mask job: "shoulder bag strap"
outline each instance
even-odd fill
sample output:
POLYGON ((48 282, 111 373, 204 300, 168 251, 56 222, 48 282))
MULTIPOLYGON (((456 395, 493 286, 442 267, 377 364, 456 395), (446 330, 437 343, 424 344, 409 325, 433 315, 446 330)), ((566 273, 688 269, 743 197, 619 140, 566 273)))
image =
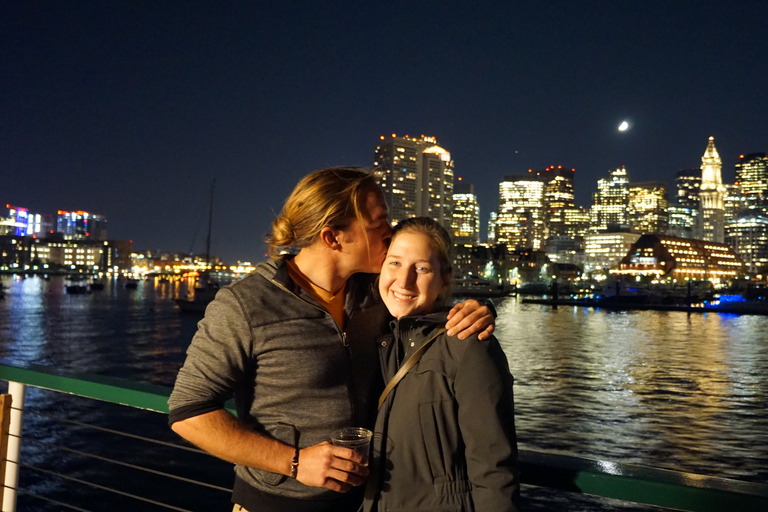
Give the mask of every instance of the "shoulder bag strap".
POLYGON ((396 386, 405 375, 419 360, 436 338, 448 330, 446 328, 442 328, 430 338, 409 357, 389 382, 380 396, 378 403, 378 408, 380 408, 387 396, 396 386))

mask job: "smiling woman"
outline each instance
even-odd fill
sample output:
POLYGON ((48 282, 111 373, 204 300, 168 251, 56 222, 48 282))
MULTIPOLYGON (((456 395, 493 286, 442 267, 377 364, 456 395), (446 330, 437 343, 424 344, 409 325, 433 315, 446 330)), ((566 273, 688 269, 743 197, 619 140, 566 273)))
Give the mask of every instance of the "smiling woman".
POLYGON ((379 292, 390 313, 397 318, 404 316, 428 313, 443 305, 448 294, 452 275, 450 256, 451 243, 449 235, 440 225, 428 218, 415 218, 401 222, 396 228, 397 236, 392 239, 381 273, 379 283, 379 292))
POLYGON ((394 319, 391 333, 380 340, 379 348, 383 374, 389 383, 380 398, 374 438, 374 451, 364 504, 365 512, 388 510, 473 510, 516 511, 519 487, 512 379, 505 356, 495 338, 480 341, 474 336, 461 340, 447 336, 444 329, 445 313, 439 313, 448 294, 452 274, 450 260, 451 239, 445 229, 432 219, 421 217, 406 220, 396 225, 379 280, 379 292, 394 319))

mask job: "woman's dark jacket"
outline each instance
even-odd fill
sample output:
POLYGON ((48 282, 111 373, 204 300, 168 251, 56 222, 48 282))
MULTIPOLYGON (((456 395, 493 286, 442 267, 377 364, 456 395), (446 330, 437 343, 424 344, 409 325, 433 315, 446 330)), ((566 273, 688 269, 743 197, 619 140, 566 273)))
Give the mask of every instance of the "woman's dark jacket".
MULTIPOLYGON (((378 413, 374 438, 374 452, 364 506, 364 511, 482 511, 495 512, 518 511, 519 477, 514 419, 513 384, 506 357, 496 339, 479 341, 475 335, 463 340, 441 334, 386 399, 378 413)), ((379 340, 379 350, 385 382, 389 382, 403 362, 446 323, 446 315, 441 313, 418 317, 406 317, 392 322, 393 334, 379 340)))

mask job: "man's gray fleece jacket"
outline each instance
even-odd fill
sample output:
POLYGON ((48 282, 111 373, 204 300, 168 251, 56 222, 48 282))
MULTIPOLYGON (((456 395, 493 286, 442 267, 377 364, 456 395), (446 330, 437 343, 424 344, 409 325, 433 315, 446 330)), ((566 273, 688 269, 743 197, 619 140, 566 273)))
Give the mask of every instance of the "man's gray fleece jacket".
MULTIPOLYGON (((283 259, 260 263, 256 270, 240 281, 221 289, 208 307, 188 350, 186 360, 179 373, 169 401, 170 423, 223 408, 226 401, 234 397, 238 417, 247 425, 262 434, 302 448, 328 440, 333 429, 351 426, 365 426, 372 428, 375 417, 375 401, 383 385, 379 367, 375 340, 386 326, 386 309, 371 293, 372 275, 357 274, 348 281, 346 296, 346 325, 344 331, 319 303, 291 281, 283 259)), ((319 499, 339 497, 337 493, 325 489, 308 487, 285 476, 236 465, 237 478, 266 493, 295 498, 319 499)))

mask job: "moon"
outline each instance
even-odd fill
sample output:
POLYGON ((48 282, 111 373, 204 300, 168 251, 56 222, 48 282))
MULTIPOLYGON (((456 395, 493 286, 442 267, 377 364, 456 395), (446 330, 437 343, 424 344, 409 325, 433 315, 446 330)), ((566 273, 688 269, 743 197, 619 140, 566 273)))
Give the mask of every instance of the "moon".
POLYGON ((626 121, 622 121, 618 128, 619 131, 623 132, 629 129, 629 123, 626 121))

